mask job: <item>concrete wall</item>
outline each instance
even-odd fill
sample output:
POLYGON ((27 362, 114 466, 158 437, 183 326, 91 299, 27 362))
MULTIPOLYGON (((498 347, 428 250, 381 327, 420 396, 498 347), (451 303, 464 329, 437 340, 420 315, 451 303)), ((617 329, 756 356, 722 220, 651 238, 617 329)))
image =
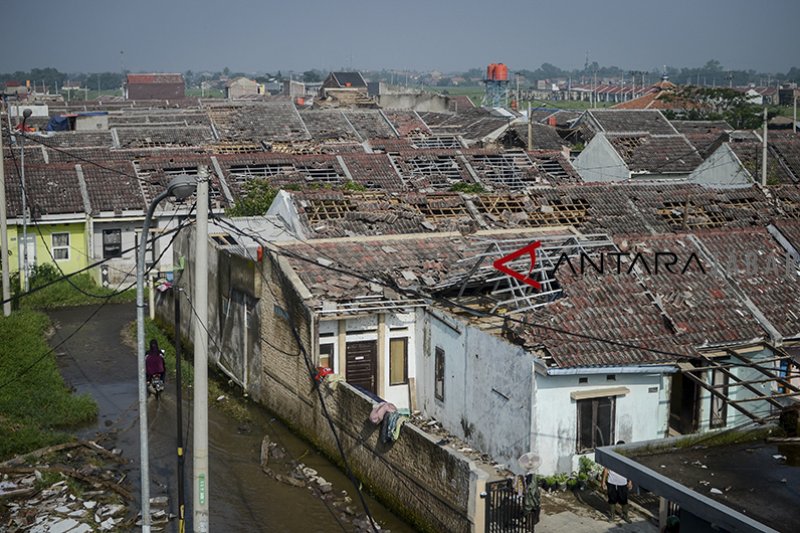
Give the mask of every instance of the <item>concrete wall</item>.
POLYGON ((687 177, 690 182, 713 188, 739 188, 750 187, 753 183, 753 179, 726 142, 716 150, 687 177))
POLYGON ((127 99, 134 100, 144 100, 153 99, 162 100, 181 99, 185 98, 185 87, 184 83, 147 83, 143 84, 129 84, 127 87, 127 99))
POLYGON ((385 109, 413 110, 420 112, 437 112, 444 113, 448 112, 448 98, 444 96, 431 94, 382 94, 378 96, 378 102, 381 107, 385 109))
MULTIPOLYGON (((213 240, 209 239, 208 267, 206 273, 208 280, 208 320, 206 324, 209 335, 208 350, 209 362, 248 392, 256 395, 260 393, 261 355, 261 345, 259 337, 260 307, 257 297, 261 290, 261 282, 256 263, 230 253, 226 248, 218 246, 213 240)), ((177 264, 183 256, 184 268, 174 270, 174 289, 156 295, 156 309, 158 318, 164 323, 170 325, 174 324, 174 299, 179 287, 185 292, 181 297, 181 334, 184 339, 192 341, 194 333, 194 315, 191 304, 196 272, 195 261, 195 232, 193 227, 181 231, 175 240, 172 250, 177 264)))
POLYGON ((427 416, 440 421, 443 427, 466 441, 476 448, 515 468, 519 456, 530 450, 530 426, 534 381, 533 358, 522 349, 497 336, 435 311, 419 310, 418 315, 418 332, 423 349, 417 354, 417 384, 418 408, 427 416), (444 401, 437 399, 434 394, 435 378, 435 353, 437 346, 445 351, 444 401))
POLYGON ((595 375, 581 374, 562 376, 549 376, 537 375, 536 386, 535 409, 532 426, 532 450, 537 452, 542 460, 538 473, 548 475, 557 472, 569 472, 578 470, 577 435, 577 402, 571 398, 570 392, 609 388, 624 387, 630 390, 626 395, 616 396, 614 441, 623 440, 627 443, 666 437, 668 431, 669 411, 669 390, 667 378, 660 374, 609 374, 614 376, 614 381, 609 381, 606 374, 595 375), (587 378, 587 383, 579 383, 580 378, 587 378))
POLYGON ((621 181, 629 179, 630 173, 625 163, 602 133, 597 133, 573 162, 573 166, 585 182, 606 182, 621 181))
MULTIPOLYGON (((373 406, 372 401, 345 383, 334 390, 322 386, 322 394, 353 471, 375 495, 396 512, 403 515, 424 530, 462 532, 482 530, 483 507, 479 497, 486 476, 472 462, 452 450, 436 445, 437 440, 410 424, 405 425, 397 442, 387 445, 378 442, 379 427, 371 424, 367 418, 373 406)), ((315 319, 302 300, 309 295, 295 281, 275 269, 280 260, 265 259, 262 270, 266 282, 262 284, 260 307, 261 311, 260 334, 271 342, 262 346, 261 388, 252 396, 284 419, 292 428, 310 440, 334 460, 341 461, 340 454, 318 396, 311 385, 310 372, 303 355, 295 356, 300 346, 315 362, 317 357, 311 339, 317 339, 315 319)))
POLYGON ((100 280, 106 279, 112 288, 130 278, 135 282, 136 252, 135 248, 137 241, 136 237, 137 229, 141 229, 143 221, 139 220, 128 220, 104 221, 94 218, 92 222, 91 252, 94 261, 103 259, 103 230, 117 229, 121 230, 121 247, 124 254, 120 257, 111 259, 104 264, 108 275, 99 277, 100 280))
POLYGON ((88 115, 86 116, 78 116, 75 120, 75 131, 88 131, 109 130, 109 124, 108 115, 88 115))
MULTIPOLYGON (((699 431, 703 432, 710 430, 710 424, 712 400, 712 394, 706 389, 701 387, 699 403, 699 431)), ((729 404, 726 413, 726 427, 730 428, 750 422, 753 420, 729 404)), ((769 402, 759 400, 746 402, 741 404, 746 410, 761 418, 769 415, 771 408, 769 402)), ((758 397, 755 393, 741 386, 733 386, 735 379, 729 379, 728 396, 733 400, 739 400, 758 397)), ((766 379, 766 376, 757 370, 742 366, 731 370, 733 374, 743 380, 757 380, 766 379)), ((766 349, 748 353, 745 357, 749 360, 756 362, 774 357, 773 351, 766 349)), ((769 395, 774 386, 774 383, 761 383, 751 385, 765 395, 769 395)), ((725 358, 723 359, 714 359, 722 363, 742 363, 737 358, 725 358)), ((706 383, 711 383, 711 371, 705 371, 702 377, 706 383)), ((778 372, 773 363, 765 363, 764 366, 778 372)))

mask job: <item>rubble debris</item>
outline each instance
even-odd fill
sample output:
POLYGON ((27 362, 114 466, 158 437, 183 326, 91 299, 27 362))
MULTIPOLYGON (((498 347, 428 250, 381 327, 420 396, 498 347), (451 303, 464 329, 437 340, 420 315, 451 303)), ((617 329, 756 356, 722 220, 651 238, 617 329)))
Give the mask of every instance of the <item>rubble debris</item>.
POLYGON ((7 533, 27 532, 36 533, 83 533, 127 530, 130 525, 132 494, 123 482, 117 483, 117 470, 124 460, 114 453, 93 442, 78 441, 41 449, 12 459, 0 464, 0 493, 6 505, 0 509, 0 523, 7 533))

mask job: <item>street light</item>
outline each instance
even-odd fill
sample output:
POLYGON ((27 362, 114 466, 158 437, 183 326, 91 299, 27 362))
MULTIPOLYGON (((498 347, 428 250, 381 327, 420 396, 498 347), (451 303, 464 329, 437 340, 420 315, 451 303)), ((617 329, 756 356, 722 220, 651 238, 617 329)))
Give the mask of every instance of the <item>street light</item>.
POLYGON ((138 248, 136 297, 137 311, 137 343, 139 415, 140 427, 140 449, 142 529, 142 533, 150 533, 149 486, 149 457, 147 427, 145 360, 144 305, 144 278, 146 251, 150 224, 156 206, 164 199, 173 196, 180 201, 193 193, 196 187, 196 182, 194 178, 187 175, 181 175, 174 178, 168 185, 167 189, 154 198, 148 207, 138 248))

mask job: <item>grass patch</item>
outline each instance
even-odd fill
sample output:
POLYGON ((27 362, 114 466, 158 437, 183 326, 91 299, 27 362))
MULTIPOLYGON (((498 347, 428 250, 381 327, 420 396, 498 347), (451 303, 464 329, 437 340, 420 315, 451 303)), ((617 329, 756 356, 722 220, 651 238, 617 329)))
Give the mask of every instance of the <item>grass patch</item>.
POLYGON ((67 441, 72 437, 60 430, 95 420, 97 416, 97 406, 91 397, 85 395, 73 396, 64 383, 55 361, 55 355, 50 352, 43 333, 51 327, 48 318, 41 313, 23 310, 6 317, 0 317, 0 376, 0 460, 47 446, 67 441))
MULTIPOLYGON (((246 407, 246 399, 233 396, 232 392, 227 385, 227 377, 216 374, 210 366, 209 371, 208 393, 209 403, 240 422, 248 422, 250 417, 246 407), (227 400, 217 403, 216 398, 225 395, 227 400)), ((145 324, 145 345, 149 346, 150 339, 157 339, 160 348, 164 350, 168 375, 174 379, 176 374, 176 365, 174 339, 174 330, 166 325, 162 329, 156 322, 146 319, 145 324)), ((181 348, 183 356, 181 367, 182 386, 187 389, 192 385, 194 377, 194 368, 192 362, 186 360, 192 358, 193 349, 183 341, 181 348)), ((133 338, 136 339, 136 323, 131 326, 133 338)), ((209 351, 215 350, 213 340, 209 338, 209 351)))
POLYGON ((106 288, 98 286, 88 272, 76 275, 67 280, 55 281, 62 276, 52 265, 45 264, 37 266, 29 281, 31 289, 47 285, 45 288, 31 294, 21 296, 19 292, 20 285, 17 278, 13 284, 15 288, 15 308, 22 309, 36 309, 45 310, 63 307, 87 305, 100 303, 104 300, 98 297, 109 297, 109 303, 135 302, 135 287, 117 294, 115 288, 106 288))

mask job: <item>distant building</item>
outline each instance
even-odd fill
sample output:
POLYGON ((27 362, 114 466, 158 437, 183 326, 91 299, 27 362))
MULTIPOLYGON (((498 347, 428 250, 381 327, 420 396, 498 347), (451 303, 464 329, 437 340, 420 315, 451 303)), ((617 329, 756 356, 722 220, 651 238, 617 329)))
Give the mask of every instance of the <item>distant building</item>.
POLYGON ((238 99, 246 97, 256 96, 264 92, 259 90, 261 86, 254 80, 249 79, 245 77, 238 77, 225 82, 225 99, 238 99))
POLYGON ((293 80, 283 80, 283 94, 292 98, 299 97, 304 97, 306 94, 306 87, 304 83, 299 81, 293 80))
POLYGON ((181 99, 185 98, 185 83, 183 77, 180 73, 144 73, 142 74, 128 74, 127 77, 125 91, 125 98, 131 100, 143 100, 156 99, 160 100, 177 99, 181 99))
POLYGON ((322 88, 323 96, 326 96, 328 90, 335 89, 340 89, 351 90, 363 93, 368 93, 368 88, 367 83, 359 72, 331 72, 322 84, 322 88))

